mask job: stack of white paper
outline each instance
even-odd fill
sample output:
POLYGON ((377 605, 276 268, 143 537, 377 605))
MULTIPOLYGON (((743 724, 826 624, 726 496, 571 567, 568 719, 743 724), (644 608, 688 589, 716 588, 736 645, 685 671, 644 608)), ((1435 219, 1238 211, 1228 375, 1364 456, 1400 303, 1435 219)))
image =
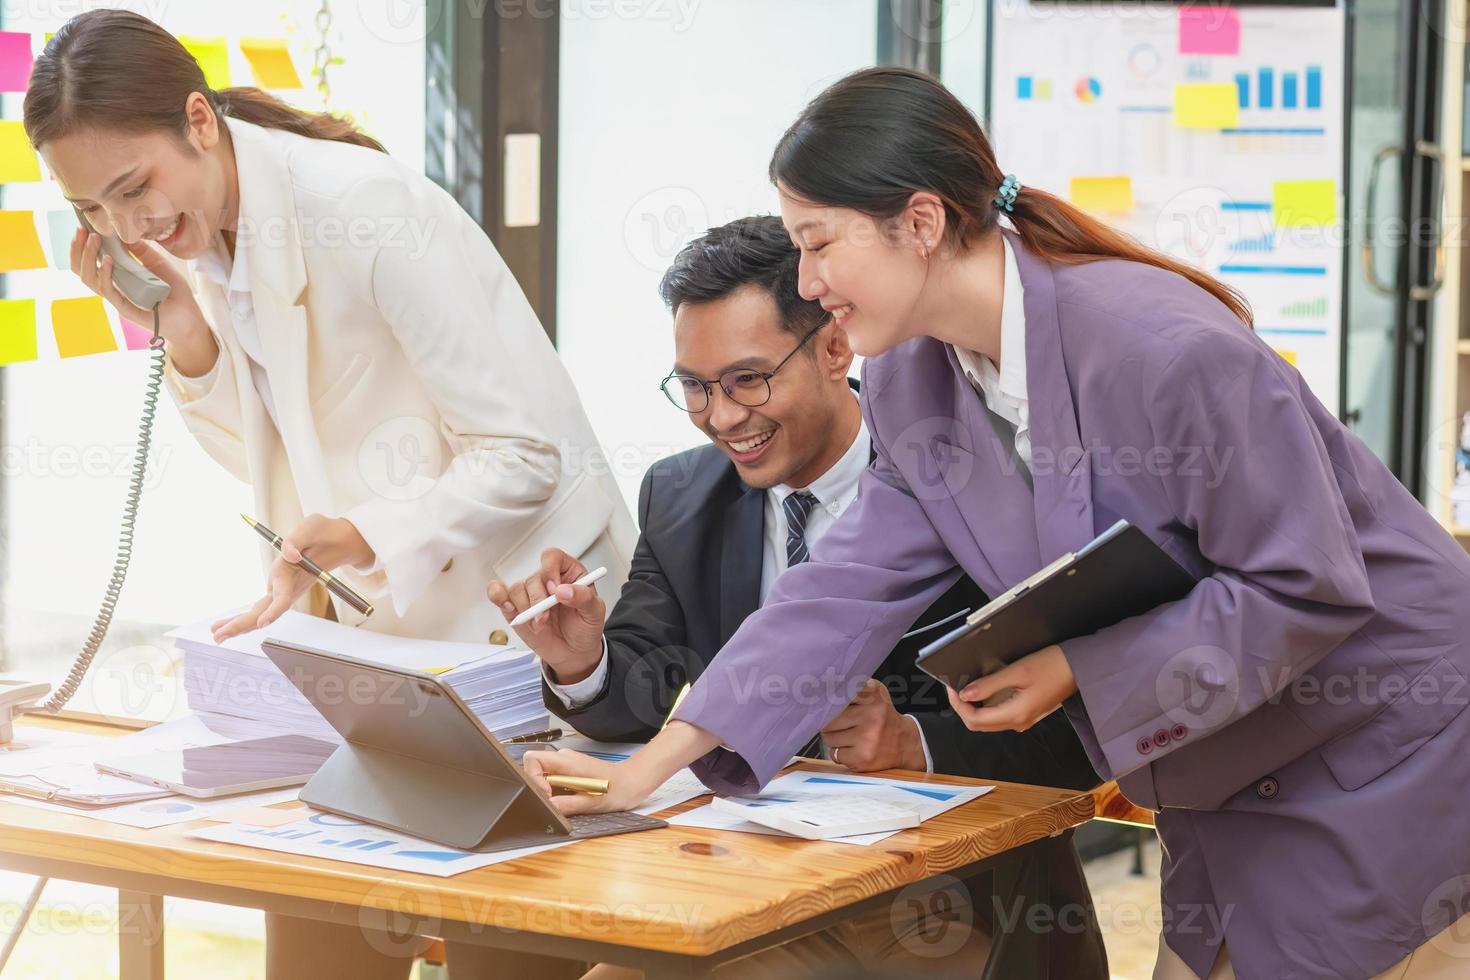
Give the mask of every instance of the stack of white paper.
POLYGON ((487 644, 409 639, 350 627, 290 610, 271 626, 214 644, 208 622, 181 627, 169 634, 183 655, 184 681, 190 709, 250 719, 282 731, 325 737, 333 732, 327 722, 265 655, 260 644, 267 638, 383 664, 442 675, 498 739, 545 729, 548 715, 542 700, 540 667, 531 651, 487 644))

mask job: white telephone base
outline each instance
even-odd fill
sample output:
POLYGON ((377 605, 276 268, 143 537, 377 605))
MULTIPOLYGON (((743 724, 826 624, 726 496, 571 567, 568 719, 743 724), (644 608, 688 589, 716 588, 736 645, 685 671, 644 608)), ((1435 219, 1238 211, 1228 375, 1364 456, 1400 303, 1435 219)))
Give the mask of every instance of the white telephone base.
POLYGON ((51 685, 46 682, 33 682, 14 679, 0 679, 0 744, 6 744, 12 741, 14 733, 13 726, 14 717, 30 708, 50 691, 51 685))

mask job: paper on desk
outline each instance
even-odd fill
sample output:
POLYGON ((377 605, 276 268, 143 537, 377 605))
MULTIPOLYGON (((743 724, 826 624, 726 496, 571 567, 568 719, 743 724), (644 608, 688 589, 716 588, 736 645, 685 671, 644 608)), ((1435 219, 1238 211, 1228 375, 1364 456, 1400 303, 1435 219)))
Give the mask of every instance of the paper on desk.
POLYGON ((56 801, 46 801, 14 796, 0 796, 0 801, 15 803, 30 807, 81 816, 140 829, 153 829, 203 819, 216 819, 225 814, 247 807, 261 807, 297 799, 300 786, 212 799, 196 799, 172 794, 157 799, 104 807, 75 807, 56 801))
MULTIPOLYGON (((918 809, 921 823, 992 791, 994 786, 958 786, 838 773, 822 773, 799 771, 777 776, 759 796, 773 800, 818 798, 822 795, 837 796, 858 796, 918 809)), ((774 829, 719 812, 707 805, 667 819, 671 825, 770 835, 800 839, 774 829)), ((861 835, 833 839, 840 843, 870 845, 886 839, 901 831, 861 835)))
POLYGON ((306 856, 342 861, 384 869, 446 877, 576 843, 571 839, 514 850, 484 853, 455 849, 335 815, 313 811, 309 817, 275 828, 230 824, 191 831, 189 837, 306 856))

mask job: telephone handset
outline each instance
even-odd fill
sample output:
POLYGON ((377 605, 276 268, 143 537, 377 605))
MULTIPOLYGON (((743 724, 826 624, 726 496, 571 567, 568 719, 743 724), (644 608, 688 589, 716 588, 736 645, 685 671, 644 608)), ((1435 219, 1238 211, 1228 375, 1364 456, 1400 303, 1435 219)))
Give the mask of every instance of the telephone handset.
MULTIPOLYGON (((170 290, 169 285, 148 270, 132 255, 118 238, 110 236, 101 236, 101 251, 113 260, 113 282, 124 296, 137 306, 144 309, 154 309, 168 297, 170 290)), ((80 209, 74 209, 81 226, 90 233, 96 233, 80 209)))
MULTIPOLYGON (((38 708, 55 714, 74 696, 108 631, 130 563, 133 535, 151 444, 153 422, 165 364, 159 307, 169 294, 170 286, 143 266, 116 237, 102 236, 102 251, 113 258, 113 282, 124 296, 136 305, 153 311, 153 335, 149 343, 152 362, 147 380, 138 440, 125 501, 114 566, 95 623, 61 686, 38 708)), ((0 685, 0 745, 11 741, 13 716, 36 708, 32 707, 49 689, 48 683, 0 685)), ((96 233, 79 209, 76 213, 82 227, 96 233)))

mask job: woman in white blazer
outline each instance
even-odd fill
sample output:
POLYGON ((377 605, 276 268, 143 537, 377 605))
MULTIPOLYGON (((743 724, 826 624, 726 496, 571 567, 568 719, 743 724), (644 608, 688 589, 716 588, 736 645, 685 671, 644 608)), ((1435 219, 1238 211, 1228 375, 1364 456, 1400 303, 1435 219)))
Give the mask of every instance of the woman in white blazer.
MULTIPOLYGON (((287 537, 286 558, 305 552, 375 603, 367 628, 401 635, 482 641, 505 620, 484 594, 487 582, 525 577, 549 543, 570 542, 619 581, 627 573, 634 528, 572 384, 529 304, 487 236, 446 192, 339 119, 299 112, 252 88, 211 92, 192 56, 171 36, 143 17, 101 9, 75 18, 58 32, 36 64, 24 105, 26 131, 64 190, 99 233, 116 235, 173 289, 161 309, 168 386, 194 435, 213 458, 254 488, 256 517, 287 537)), ((295 603, 305 609, 312 576, 268 550, 268 593, 248 613, 216 626, 221 636, 265 625, 295 603)), ((131 320, 151 324, 152 316, 117 293, 98 237, 79 232, 72 250, 73 270, 131 320)), ((363 616, 334 599, 337 619, 357 625, 363 616)))
MULTIPOLYGON (((291 606, 312 609, 312 577, 295 564, 303 552, 373 601, 376 610, 367 620, 343 603, 331 611, 343 622, 397 635, 483 641, 505 620, 484 592, 490 580, 517 581, 536 569, 543 547, 570 545, 588 566, 607 565, 615 590, 626 577, 636 531, 568 376, 522 292, 486 235, 447 193, 340 119, 297 111, 256 89, 211 90, 196 62, 175 38, 143 17, 116 9, 78 15, 55 34, 34 66, 24 104, 25 129, 59 185, 98 233, 116 236, 172 289, 157 311, 167 353, 166 384, 205 451, 254 489, 256 516, 287 537, 282 558, 266 548, 268 591, 247 613, 215 624, 219 638, 266 625, 291 606)), ((269 918, 268 974, 277 975, 403 976, 415 941, 392 942, 385 932, 269 918)), ((72 270, 130 320, 151 324, 154 317, 119 294, 97 235, 78 232, 71 253, 72 270)), ((517 971, 504 954, 496 966, 517 971)))

